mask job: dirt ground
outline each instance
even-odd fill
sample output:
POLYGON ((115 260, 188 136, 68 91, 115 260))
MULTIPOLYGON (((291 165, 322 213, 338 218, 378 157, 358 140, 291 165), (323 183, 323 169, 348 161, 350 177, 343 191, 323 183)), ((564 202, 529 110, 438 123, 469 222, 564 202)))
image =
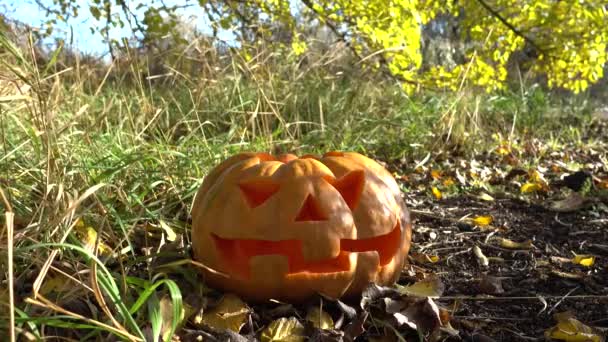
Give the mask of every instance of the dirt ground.
POLYGON ((438 203, 423 203, 415 209, 414 252, 440 256, 441 261, 433 265, 425 264, 419 266, 423 272, 437 274, 445 285, 444 297, 457 297, 465 299, 440 299, 436 301, 447 307, 456 307, 451 322, 464 338, 479 334, 503 341, 528 340, 542 339, 545 331, 556 324, 552 314, 571 310, 578 320, 597 327, 608 327, 608 223, 605 219, 595 219, 591 212, 556 213, 538 205, 532 205, 517 199, 505 198, 489 202, 463 195, 438 203), (493 216, 495 228, 505 232, 495 234, 517 242, 532 240, 533 247, 529 249, 508 249, 486 242, 492 231, 481 231, 469 224, 454 221, 472 212, 493 216), (596 255, 595 265, 590 268, 559 262, 555 257, 572 258, 572 253, 596 255), (485 256, 502 258, 503 262, 490 262, 487 267, 482 266, 472 251, 473 246, 479 246, 485 256), (501 279, 492 282, 492 277, 501 279))

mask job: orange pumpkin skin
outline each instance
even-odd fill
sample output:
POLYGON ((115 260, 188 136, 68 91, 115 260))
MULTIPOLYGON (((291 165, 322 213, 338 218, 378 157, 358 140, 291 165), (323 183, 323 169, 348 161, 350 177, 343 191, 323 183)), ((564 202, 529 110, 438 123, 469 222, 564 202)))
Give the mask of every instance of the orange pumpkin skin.
POLYGON ((371 281, 386 286, 396 281, 406 262, 411 240, 411 221, 396 182, 389 172, 373 160, 354 152, 330 152, 320 157, 308 155, 300 158, 290 154, 276 157, 265 153, 243 153, 232 156, 215 167, 204 180, 195 198, 192 208, 192 245, 195 260, 218 272, 202 269, 208 284, 225 291, 236 293, 251 301, 274 299, 295 302, 305 300, 319 293, 332 298, 348 297, 359 294, 371 281))

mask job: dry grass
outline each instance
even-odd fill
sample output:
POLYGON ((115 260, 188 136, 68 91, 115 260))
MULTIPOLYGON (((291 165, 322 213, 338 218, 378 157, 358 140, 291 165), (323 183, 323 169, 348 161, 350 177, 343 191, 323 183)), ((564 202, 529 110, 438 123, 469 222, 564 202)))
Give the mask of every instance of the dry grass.
MULTIPOLYGON (((398 85, 356 68, 340 50, 298 57, 263 50, 247 59, 233 51, 221 51, 203 42, 188 49, 167 51, 174 64, 161 66, 155 57, 128 50, 117 63, 106 66, 63 52, 40 60, 31 49, 20 49, 2 36, 3 65, 0 74, 0 182, 7 221, 0 232, 0 263, 6 271, 0 274, 0 303, 5 309, 0 318, 17 321, 8 331, 27 339, 59 335, 82 339, 103 340, 109 333, 136 341, 178 328, 185 293, 201 294, 207 291, 187 265, 189 205, 207 170, 231 153, 243 150, 292 151, 299 153, 339 149, 362 151, 384 159, 421 158, 429 151, 455 146, 472 154, 489 148, 479 142, 493 141, 491 135, 498 132, 515 138, 526 130, 553 126, 543 121, 552 106, 541 91, 532 88, 523 93, 486 96, 465 89, 459 94, 404 94, 398 85), (168 255, 183 261, 168 269, 158 264, 168 255), (168 329, 162 303, 170 302, 174 311, 168 329)), ((577 100, 568 106, 582 117, 589 104, 577 100)))

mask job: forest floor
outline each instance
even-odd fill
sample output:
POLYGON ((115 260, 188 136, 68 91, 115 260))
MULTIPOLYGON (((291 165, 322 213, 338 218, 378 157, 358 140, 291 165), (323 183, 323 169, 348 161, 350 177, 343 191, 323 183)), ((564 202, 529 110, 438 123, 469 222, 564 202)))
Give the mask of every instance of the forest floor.
MULTIPOLYGON (((319 299, 303 306, 276 304, 252 306, 252 319, 243 325, 240 336, 229 334, 234 339, 252 339, 261 332, 287 342, 290 333, 264 328, 273 322, 282 322, 283 331, 299 332, 315 341, 396 341, 402 340, 541 341, 548 337, 577 339, 600 341, 608 330, 608 171, 606 160, 607 140, 594 144, 570 144, 550 153, 543 142, 531 140, 519 146, 500 146, 493 152, 467 159, 460 159, 453 153, 418 164, 412 173, 412 160, 389 161, 386 166, 395 174, 404 191, 406 202, 412 213, 414 232, 409 267, 404 270, 396 288, 369 287, 359 301, 339 302, 319 299), (328 319, 336 329, 318 330, 306 318, 315 302, 324 309, 318 320, 328 319), (423 299, 404 294, 403 288, 414 283, 425 284, 415 290, 431 297, 423 299), (288 321, 286 317, 300 317, 300 323, 288 321), (578 172, 569 171, 574 163, 578 165, 578 172), (531 158, 535 158, 534 167, 528 167, 531 158)), ((227 338, 226 332, 191 327, 183 331, 182 339, 188 340, 200 336, 222 340, 227 338)), ((594 132, 600 137, 608 135, 608 124, 599 122, 594 132)))

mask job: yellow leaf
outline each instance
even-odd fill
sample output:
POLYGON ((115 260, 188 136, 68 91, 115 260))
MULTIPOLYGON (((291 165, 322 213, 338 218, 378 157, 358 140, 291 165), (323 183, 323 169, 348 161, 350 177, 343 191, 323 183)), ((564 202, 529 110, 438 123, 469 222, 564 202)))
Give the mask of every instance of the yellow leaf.
MULTIPOLYGON (((76 225, 75 224, 74 231, 78 239, 83 243, 83 247, 94 254, 95 245, 97 241, 97 232, 94 228, 90 226, 86 226, 80 219, 76 225)), ((100 239, 98 245, 98 251, 100 255, 105 256, 110 256, 112 253, 112 249, 100 239)))
POLYGON ((438 277, 433 277, 424 279, 413 284, 408 286, 400 286, 399 289, 401 293, 406 294, 410 296, 423 297, 437 298, 441 296, 445 288, 444 284, 441 281, 438 277))
POLYGON ((521 193, 529 193, 536 192, 542 189, 542 186, 536 183, 528 183, 530 182, 523 184, 520 189, 521 193))
POLYGON ((590 267, 594 265, 595 257, 596 256, 588 255, 582 255, 584 254, 579 255, 575 254, 574 258, 572 260, 573 263, 582 265, 583 266, 590 267))
POLYGON ((553 315, 558 322, 557 325, 545 331, 545 337, 548 339, 553 339, 571 342, 582 342, 586 341, 595 342, 599 342, 603 340, 602 336, 593 328, 584 324, 576 319, 574 317, 571 312, 564 312, 553 315))
POLYGON ((443 185, 447 187, 454 185, 455 183, 454 179, 451 177, 448 178, 443 181, 443 185))
POLYGON ((501 145, 496 149, 496 153, 500 155, 507 155, 511 152, 509 146, 505 145, 501 145))
POLYGON ((319 329, 334 329, 334 322, 332 318, 329 314, 318 307, 315 306, 310 309, 307 314, 306 319, 311 322, 313 326, 319 329))
POLYGON ((52 292, 61 293, 67 292, 75 286, 72 280, 65 276, 59 273, 58 273, 51 276, 47 276, 44 282, 40 288, 39 293, 45 296, 52 292))
POLYGON ((508 239, 502 238, 500 238, 500 246, 504 248, 515 249, 530 249, 533 247, 532 242, 531 240, 527 240, 523 242, 516 242, 508 239))
POLYGON ((437 200, 443 199, 442 198, 442 194, 436 187, 432 187, 432 189, 431 189, 433 194, 437 200))
POLYGON ((537 170, 533 169, 529 171, 529 179, 534 183, 544 183, 545 181, 543 175, 537 170))
POLYGON ((485 226, 490 225, 493 221, 493 217, 488 215, 489 216, 478 216, 474 218, 470 221, 473 221, 471 222, 478 226, 485 226))
POLYGON ((441 171, 437 170, 432 170, 431 173, 431 177, 436 180, 441 178, 442 176, 441 171))
POLYGON ((290 317, 288 318, 282 317, 270 323, 261 333, 261 342, 302 342, 306 340, 303 325, 294 317, 290 317))
POLYGON ((244 302, 238 297, 232 294, 226 294, 223 298, 220 304, 207 312, 203 313, 202 317, 195 319, 195 323, 208 325, 216 329, 223 330, 227 329, 238 333, 245 323, 250 312, 250 310, 244 302))

